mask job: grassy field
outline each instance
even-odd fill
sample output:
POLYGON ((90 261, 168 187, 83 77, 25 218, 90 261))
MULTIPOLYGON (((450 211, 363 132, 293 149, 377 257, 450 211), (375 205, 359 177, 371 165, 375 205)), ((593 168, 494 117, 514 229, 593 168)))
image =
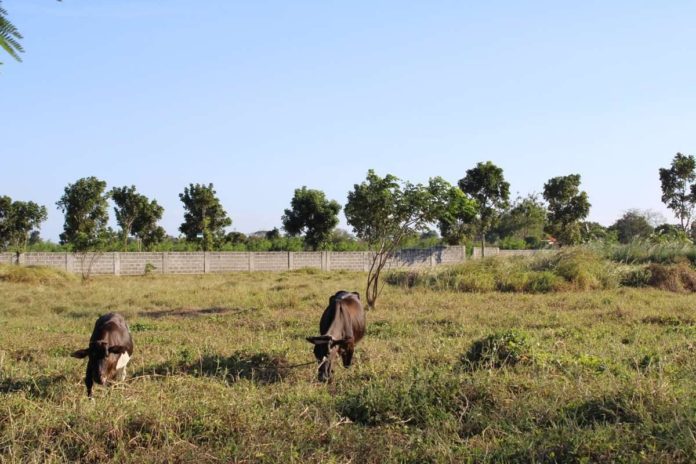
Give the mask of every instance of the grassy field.
POLYGON ((363 291, 365 275, 358 273, 295 272, 185 276, 104 277, 85 282, 52 272, 32 270, 17 275, 7 270, 0 272, 0 462, 291 462, 314 463, 351 462, 696 462, 696 298, 691 293, 675 293, 649 288, 618 288, 533 294, 496 292, 468 293, 446 288, 386 286, 377 309, 369 312, 367 337, 357 346, 355 364, 349 370, 338 367, 330 385, 317 383, 315 365, 297 366, 314 360, 306 336, 318 334, 318 320, 329 296, 339 289, 363 291), (85 362, 68 357, 73 350, 85 347, 96 317, 111 310, 121 312, 129 322, 136 346, 127 381, 108 389, 96 387, 94 403, 87 400, 82 382, 85 362))

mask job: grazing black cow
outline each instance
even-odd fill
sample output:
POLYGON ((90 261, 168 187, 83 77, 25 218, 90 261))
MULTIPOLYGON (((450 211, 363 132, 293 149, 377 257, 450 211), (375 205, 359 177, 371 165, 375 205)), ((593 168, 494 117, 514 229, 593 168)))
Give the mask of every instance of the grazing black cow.
POLYGON ((133 341, 125 320, 120 314, 110 313, 97 318, 88 348, 76 351, 71 355, 76 358, 83 358, 88 357, 85 380, 88 397, 92 398, 92 389, 93 383, 103 385, 115 378, 120 382, 126 378, 126 366, 133 352, 133 341))
POLYGON ((365 334, 366 324, 365 313, 361 302, 359 293, 355 292, 340 291, 329 298, 329 303, 320 320, 320 336, 308 337, 307 340, 314 345, 314 354, 319 363, 318 376, 320 381, 328 381, 331 376, 333 362, 338 354, 341 355, 344 367, 349 367, 352 362, 355 344, 359 342, 365 334))

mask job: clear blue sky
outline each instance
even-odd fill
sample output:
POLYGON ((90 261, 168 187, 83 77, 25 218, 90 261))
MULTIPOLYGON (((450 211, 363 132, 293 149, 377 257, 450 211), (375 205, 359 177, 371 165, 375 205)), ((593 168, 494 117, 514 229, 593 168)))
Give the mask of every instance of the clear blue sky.
POLYGON ((369 168, 420 183, 437 174, 454 183, 478 161, 490 160, 502 167, 514 193, 539 192, 550 177, 578 172, 593 204, 590 219, 609 225, 628 208, 651 209, 673 218, 661 204, 658 169, 668 165, 677 151, 696 155, 696 1, 610 1, 378 1, 87 0, 3 0, 11 19, 24 35, 24 63, 16 64, 4 53, 0 73, 0 194, 47 205, 50 214, 41 235, 56 241, 64 220, 55 205, 67 183, 91 174, 107 181, 110 187, 134 184, 141 192, 158 200, 166 209, 162 225, 175 236, 184 215, 178 195, 189 182, 213 183, 237 231, 248 232, 276 227, 296 187, 318 188, 343 204, 352 185, 362 181, 369 168))

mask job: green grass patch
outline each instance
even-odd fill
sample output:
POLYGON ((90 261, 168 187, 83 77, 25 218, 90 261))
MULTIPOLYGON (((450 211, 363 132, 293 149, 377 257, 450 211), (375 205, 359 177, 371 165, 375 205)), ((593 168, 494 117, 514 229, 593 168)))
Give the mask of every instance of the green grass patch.
POLYGON ((498 368, 505 366, 513 366, 521 362, 529 361, 531 358, 528 336, 524 333, 516 330, 509 330, 493 334, 474 342, 466 353, 461 359, 467 369, 478 369, 483 368, 487 369, 498 368))
MULTIPOLYGON (((319 320, 329 297, 339 289, 362 291, 366 279, 364 273, 245 273, 134 277, 95 277, 87 282, 72 278, 55 285, 0 280, 0 462, 236 462, 369 463, 414 462, 643 462, 696 463, 696 445, 689 431, 696 430, 696 360, 694 350, 696 311, 692 294, 629 287, 540 293, 509 291, 463 292, 454 287, 385 286, 377 310, 367 312, 367 334, 356 347, 353 366, 345 369, 339 362, 328 385, 317 381, 317 365, 306 336, 317 335, 319 320), (87 401, 83 381, 85 361, 69 357, 73 350, 85 347, 97 316, 112 310, 125 314, 136 344, 126 381, 109 387, 95 386, 95 402, 87 401)), ((531 280, 515 280, 516 272, 554 274, 564 289, 574 289, 576 284, 557 274, 550 256, 520 268, 528 259, 476 263, 476 272, 491 272, 495 280, 516 288, 531 280)))

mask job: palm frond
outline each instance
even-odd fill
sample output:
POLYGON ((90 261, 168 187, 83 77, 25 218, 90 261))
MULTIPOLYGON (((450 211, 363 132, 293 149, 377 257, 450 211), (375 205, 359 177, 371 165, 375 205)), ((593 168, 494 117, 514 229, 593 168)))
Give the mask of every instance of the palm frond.
POLYGON ((22 61, 19 54, 25 52, 19 41, 24 38, 17 29, 7 18, 7 12, 0 4, 0 48, 4 49, 6 52, 16 60, 20 62, 22 61))

